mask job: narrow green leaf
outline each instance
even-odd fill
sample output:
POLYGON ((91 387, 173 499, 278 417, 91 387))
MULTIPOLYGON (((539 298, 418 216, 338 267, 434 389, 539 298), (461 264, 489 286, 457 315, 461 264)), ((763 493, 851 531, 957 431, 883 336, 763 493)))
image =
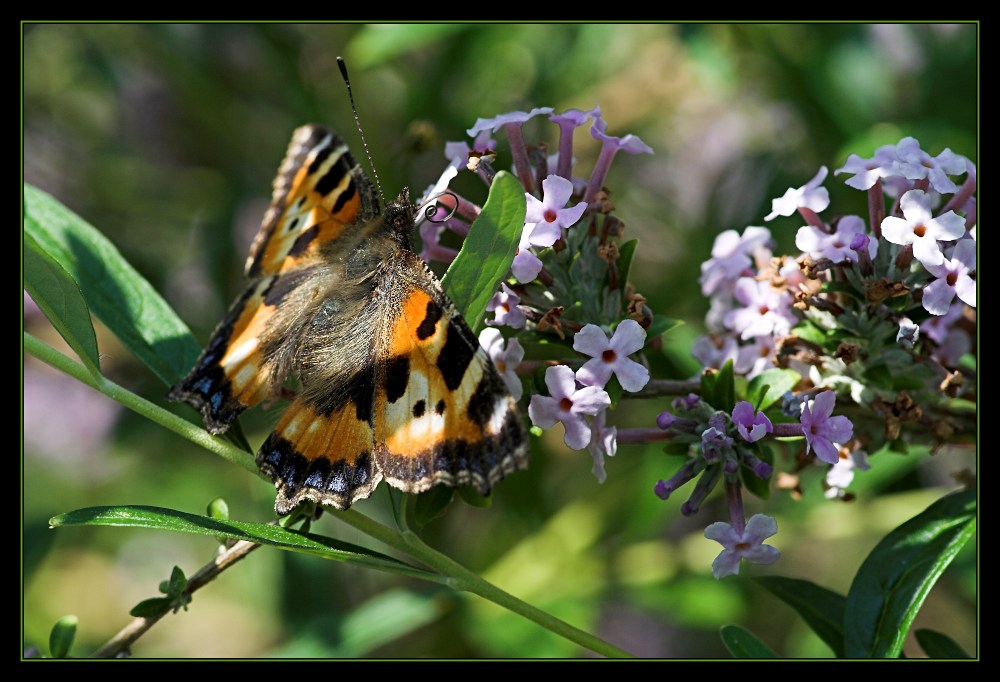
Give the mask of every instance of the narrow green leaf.
POLYGON ((79 287, 70 274, 39 245, 29 234, 24 233, 24 285, 29 294, 55 328, 79 357, 88 370, 96 376, 100 374, 98 346, 88 307, 79 287))
POLYGON ((49 649, 51 658, 67 658, 75 637, 78 621, 78 617, 74 615, 67 615, 59 619, 52 628, 49 639, 49 649))
POLYGON ((172 599, 168 597, 158 597, 143 600, 134 606, 129 612, 130 615, 137 618, 157 618, 171 609, 172 599))
POLYGON ((755 635, 748 630, 740 626, 730 624, 722 627, 720 631, 720 636, 726 648, 734 658, 762 659, 771 658, 777 658, 776 654, 755 635))
POLYGON ((45 192, 26 184, 24 188, 24 233, 65 269, 77 284, 91 311, 143 362, 167 385, 173 385, 193 366, 201 349, 187 327, 156 291, 122 256, 116 247, 96 229, 45 192))
POLYGON ((172 570, 168 585, 167 596, 174 598, 178 597, 187 585, 187 580, 185 575, 181 568, 175 565, 172 570))
POLYGON ((716 387, 719 375, 717 371, 706 370, 700 376, 701 399, 706 403, 714 407, 717 404, 716 387))
POLYGON ((777 368, 767 370, 758 375, 751 380, 747 389, 747 400, 753 404, 758 411, 765 410, 781 399, 784 394, 789 391, 801 380, 801 376, 794 370, 777 368))
POLYGON ((149 528, 213 536, 218 536, 276 546, 281 548, 386 571, 436 580, 437 575, 410 566, 388 556, 358 546, 315 534, 299 532, 268 524, 234 521, 223 521, 179 511, 149 506, 124 505, 85 508, 58 515, 49 520, 51 526, 89 525, 149 528))
POLYGON ((810 627, 831 649, 838 658, 844 658, 844 614, 846 603, 846 597, 806 580, 794 579, 777 576, 756 577, 757 582, 770 592, 793 608, 806 622, 810 627))
POLYGON ((619 245, 619 257, 616 262, 619 286, 622 292, 624 298, 625 285, 628 281, 631 266, 638 243, 638 239, 633 239, 619 245))
POLYGON ((855 577, 848 594, 845 615, 845 653, 848 658, 900 656, 904 640, 915 616, 933 585, 960 549, 974 534, 976 526, 976 490, 962 490, 940 499, 923 512, 890 532, 867 557, 855 577))
POLYGON ((736 403, 735 394, 735 383, 733 369, 733 361, 729 359, 719 371, 715 386, 715 394, 716 402, 711 404, 717 409, 728 412, 732 411, 736 403))
POLYGON ((444 290, 476 334, 482 327, 487 304, 508 272, 516 252, 524 223, 526 208, 524 188, 513 175, 501 170, 495 177, 487 200, 479 216, 472 225, 459 253, 442 279, 444 290))
POLYGON ((929 629, 919 629, 915 631, 915 638, 929 658, 936 659, 965 659, 972 658, 953 639, 942 633, 929 629))

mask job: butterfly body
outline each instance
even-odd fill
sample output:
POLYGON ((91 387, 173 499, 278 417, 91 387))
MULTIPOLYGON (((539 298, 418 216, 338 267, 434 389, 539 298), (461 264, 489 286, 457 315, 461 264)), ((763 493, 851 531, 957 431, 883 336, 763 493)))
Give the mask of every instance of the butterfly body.
POLYGON ((288 377, 298 377, 298 392, 257 454, 258 467, 276 482, 276 512, 284 515, 305 499, 342 509, 371 494, 381 480, 408 492, 420 492, 434 485, 472 485, 485 495, 500 478, 527 465, 527 436, 514 401, 485 352, 428 267, 409 247, 415 219, 406 189, 379 214, 376 190, 337 135, 317 125, 297 129, 275 182, 272 205, 251 248, 246 268, 251 283, 232 306, 189 375, 170 390, 169 398, 190 403, 202 412, 209 432, 223 433, 242 411, 280 393, 288 377))

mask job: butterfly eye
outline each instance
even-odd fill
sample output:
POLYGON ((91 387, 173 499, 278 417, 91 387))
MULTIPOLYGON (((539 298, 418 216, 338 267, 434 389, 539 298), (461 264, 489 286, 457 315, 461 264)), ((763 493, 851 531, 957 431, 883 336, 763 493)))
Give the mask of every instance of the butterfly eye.
POLYGON ((430 198, 423 208, 418 209, 423 212, 426 219, 433 223, 444 223, 455 215, 458 210, 458 196, 449 190, 447 190, 439 194, 430 198), (454 203, 449 209, 448 213, 442 219, 437 217, 441 211, 442 206, 437 203, 440 198, 447 195, 451 197, 454 203))

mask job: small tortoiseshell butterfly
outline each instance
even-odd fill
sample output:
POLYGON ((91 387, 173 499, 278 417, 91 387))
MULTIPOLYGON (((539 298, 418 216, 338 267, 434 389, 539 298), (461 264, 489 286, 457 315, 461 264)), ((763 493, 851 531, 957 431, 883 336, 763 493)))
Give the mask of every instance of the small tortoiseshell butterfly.
POLYGON ((337 134, 318 125, 297 128, 274 183, 272 202, 245 263, 250 285, 233 304, 188 376, 170 389, 169 399, 188 402, 202 412, 209 433, 224 433, 242 411, 280 393, 287 378, 297 375, 300 389, 255 457, 259 468, 273 479, 277 488, 276 513, 284 516, 305 499, 342 509, 371 494, 381 479, 406 492, 421 492, 435 485, 474 485, 483 495, 508 473, 527 467, 527 433, 514 401, 492 363, 430 269, 410 248, 415 213, 406 189, 380 213, 376 189, 337 134))

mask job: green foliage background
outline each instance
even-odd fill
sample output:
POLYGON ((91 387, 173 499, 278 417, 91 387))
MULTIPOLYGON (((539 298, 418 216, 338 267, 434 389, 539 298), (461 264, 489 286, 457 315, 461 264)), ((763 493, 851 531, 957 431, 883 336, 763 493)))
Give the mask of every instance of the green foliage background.
MULTIPOLYGON (((441 173, 443 141, 460 139, 477 118, 535 106, 602 108, 611 134, 637 133, 657 154, 617 158, 608 182, 628 239, 640 239, 631 277, 654 311, 690 323, 664 337, 664 351, 651 357, 655 376, 685 378, 697 369, 686 352, 708 305, 697 288, 698 267, 719 231, 761 224, 773 198, 811 178, 823 163, 833 170, 853 151, 867 157, 878 146, 912 134, 934 155, 945 146, 978 161, 978 27, 974 25, 745 24, 563 25, 26 24, 22 27, 23 179, 52 194, 101 230, 204 340, 242 286, 242 262, 270 196, 270 184, 293 128, 307 122, 325 123, 357 139, 335 57, 347 58, 363 125, 386 195, 406 185, 419 192, 441 173)), ((677 513, 684 496, 663 504, 651 488, 680 464, 653 446, 621 446, 602 486, 591 476, 589 454, 564 449, 558 427, 534 443, 532 468, 500 484, 486 510, 458 502, 424 532, 427 541, 502 588, 640 656, 726 657, 717 629, 738 621, 783 656, 828 656, 832 653, 790 610, 748 578, 765 573, 806 578, 844 594, 865 555, 882 535, 955 486, 949 472, 976 465, 971 449, 879 456, 853 485, 859 499, 850 504, 823 501, 820 469, 804 473, 802 502, 774 490, 766 510, 777 515, 783 561, 719 582, 709 572, 718 546, 700 536, 707 523, 725 517, 725 500, 715 498, 691 519, 677 513)), ((225 496, 233 519, 263 522, 273 517, 271 486, 111 403, 102 396, 27 357, 24 364, 23 621, 25 645, 45 646, 52 623, 69 612, 80 617, 73 655, 89 653, 126 623, 131 606, 151 596, 175 563, 190 573, 212 557, 209 539, 138 530, 46 527, 54 514, 90 505, 147 504, 201 513, 214 496, 225 496)), ((137 644, 136 656, 561 657, 581 655, 574 646, 490 604, 426 584, 265 548, 196 595, 189 611, 167 617, 137 644)), ((936 586, 916 621, 951 635, 966 651, 977 651, 975 547, 969 546, 936 586)), ((113 380, 163 405, 163 386, 98 324, 102 371, 113 380)), ((649 426, 664 405, 634 401, 611 416, 619 426, 649 426)), ((260 445, 280 411, 255 410, 242 420, 251 445, 260 445)), ((864 195, 828 179, 833 205, 864 215, 864 195)), ((33 306, 25 302, 24 328, 57 347, 62 341, 33 306)), ((576 139, 577 173, 589 174, 599 146, 582 131, 576 139)), ((363 545, 366 539, 325 516, 312 530, 363 545)), ((768 226, 790 251, 798 221, 781 218, 768 226)), ((385 487, 357 509, 389 519, 385 487)), ((527 141, 556 143, 555 126, 528 126, 527 141)), ((498 169, 510 162, 501 140, 498 169)), ((474 198, 480 186, 458 184, 474 198)))

